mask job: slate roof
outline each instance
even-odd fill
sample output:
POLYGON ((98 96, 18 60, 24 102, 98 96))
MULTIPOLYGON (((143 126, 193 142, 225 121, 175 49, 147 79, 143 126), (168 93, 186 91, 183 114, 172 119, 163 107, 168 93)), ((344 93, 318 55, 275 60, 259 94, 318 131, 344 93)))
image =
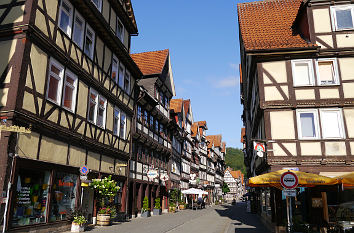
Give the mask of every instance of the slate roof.
POLYGON ((131 55, 131 56, 143 74, 144 75, 146 75, 161 74, 164 66, 165 66, 167 58, 169 54, 169 50, 167 49, 165 50, 155 51, 132 54, 131 55))
POLYGON ((246 50, 284 49, 287 48, 304 48, 317 47, 317 45, 308 42, 297 33, 293 31, 292 26, 299 10, 302 0, 267 0, 263 1, 260 1, 241 3, 237 5, 238 11, 238 16, 240 31, 243 43, 246 50))

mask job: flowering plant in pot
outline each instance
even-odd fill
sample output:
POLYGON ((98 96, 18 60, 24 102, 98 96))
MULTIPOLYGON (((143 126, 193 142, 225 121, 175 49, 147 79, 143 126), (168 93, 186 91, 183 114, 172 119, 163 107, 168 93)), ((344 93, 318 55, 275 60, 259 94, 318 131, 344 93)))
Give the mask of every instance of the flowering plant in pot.
POLYGON ((109 176, 102 179, 96 179, 92 180, 92 183, 90 183, 90 187, 94 189, 96 192, 100 201, 100 210, 98 211, 97 222, 98 225, 105 226, 110 225, 111 209, 107 207, 106 208, 106 203, 109 203, 112 198, 117 195, 118 190, 119 191, 120 187, 118 186, 116 181, 112 180, 111 176, 109 176))
POLYGON ((77 215, 79 216, 74 216, 74 220, 72 221, 71 232, 84 232, 84 225, 87 221, 85 217, 82 215, 77 215))
POLYGON ((148 198, 145 195, 143 202, 143 206, 141 210, 141 216, 147 218, 145 217, 150 217, 150 213, 149 202, 148 198))
POLYGON ((155 203, 153 211, 153 215, 161 215, 161 209, 160 198, 156 198, 155 201, 155 203))

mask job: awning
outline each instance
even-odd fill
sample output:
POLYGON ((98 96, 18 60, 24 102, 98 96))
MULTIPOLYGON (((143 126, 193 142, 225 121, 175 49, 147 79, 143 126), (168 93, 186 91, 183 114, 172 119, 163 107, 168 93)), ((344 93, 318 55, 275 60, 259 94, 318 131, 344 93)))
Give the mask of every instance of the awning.
POLYGON ((190 188, 191 189, 183 190, 182 193, 185 194, 191 194, 200 195, 198 194, 204 195, 208 195, 208 192, 204 191, 200 189, 190 188))
MULTIPOLYGON (((335 178, 331 178, 311 173, 308 173, 299 171, 295 171, 291 170, 291 172, 295 173, 297 175, 298 179, 298 187, 311 187, 323 185, 331 185, 338 184, 338 180, 335 178)), ((268 173, 253 177, 248 180, 248 186, 253 187, 275 187, 281 189, 282 189, 282 187, 280 183, 281 176, 283 173, 289 171, 285 169, 282 170, 280 170, 268 173)))
POLYGON ((335 178, 339 179, 338 180, 340 184, 341 183, 344 185, 342 186, 349 187, 354 186, 354 172, 349 173, 345 174, 335 177, 335 178))

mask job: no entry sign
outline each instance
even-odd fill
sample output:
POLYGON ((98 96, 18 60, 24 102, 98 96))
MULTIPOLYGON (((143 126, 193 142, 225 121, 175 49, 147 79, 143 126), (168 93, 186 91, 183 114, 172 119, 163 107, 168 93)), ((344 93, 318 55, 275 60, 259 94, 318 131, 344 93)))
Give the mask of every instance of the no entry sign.
POLYGON ((283 187, 287 189, 291 189, 295 188, 298 184, 298 178, 296 174, 292 172, 288 171, 288 172, 283 173, 281 177, 280 182, 283 187))

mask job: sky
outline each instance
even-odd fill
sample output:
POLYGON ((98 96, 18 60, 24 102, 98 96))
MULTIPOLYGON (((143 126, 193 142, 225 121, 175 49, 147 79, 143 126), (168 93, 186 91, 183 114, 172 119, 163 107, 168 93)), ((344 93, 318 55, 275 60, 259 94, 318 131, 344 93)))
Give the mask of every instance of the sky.
POLYGON ((239 66, 240 62, 236 4, 236 0, 223 0, 219 1, 205 0, 131 0, 140 35, 132 37, 131 48, 132 53, 169 49, 176 94, 176 98, 190 99, 193 113, 194 121, 206 120, 208 128, 207 135, 222 134, 223 141, 227 142, 227 147, 236 147, 241 148, 240 138, 242 123, 241 119, 242 107, 240 103, 239 66))

